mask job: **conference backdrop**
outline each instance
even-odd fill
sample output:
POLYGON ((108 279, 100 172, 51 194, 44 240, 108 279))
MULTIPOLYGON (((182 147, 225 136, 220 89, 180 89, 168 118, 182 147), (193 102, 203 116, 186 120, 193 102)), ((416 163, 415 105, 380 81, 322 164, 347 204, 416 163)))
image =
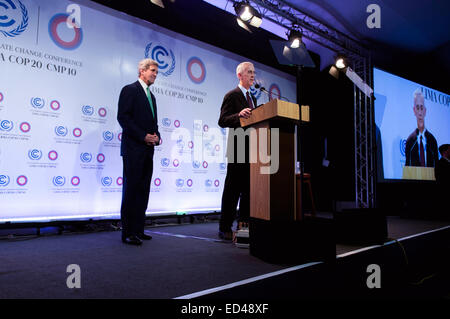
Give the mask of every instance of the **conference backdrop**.
MULTIPOLYGON (((159 62, 159 75, 151 90, 156 96, 162 144, 156 148, 148 214, 219 210, 226 170, 226 131, 217 125, 223 94, 237 86, 236 67, 242 61, 251 60, 217 48, 88 1, 34 0, 0 0, 0 222, 55 220, 78 218, 107 218, 119 216, 123 182, 120 152, 121 128, 116 119, 119 93, 122 87, 137 80, 137 63, 146 56, 159 62)), ((295 78, 270 67, 255 63, 257 81, 268 90, 269 94, 251 88, 260 105, 280 95, 293 102, 297 100, 295 78)))
POLYGON ((423 94, 426 113, 424 121, 426 129, 435 137, 438 146, 445 143, 450 143, 450 96, 446 94, 400 77, 375 68, 374 73, 375 109, 375 121, 377 126, 378 136, 378 155, 382 166, 378 168, 384 173, 384 179, 402 179, 406 158, 406 141, 408 137, 417 127, 417 120, 413 112, 414 100, 414 92, 417 90, 423 94))

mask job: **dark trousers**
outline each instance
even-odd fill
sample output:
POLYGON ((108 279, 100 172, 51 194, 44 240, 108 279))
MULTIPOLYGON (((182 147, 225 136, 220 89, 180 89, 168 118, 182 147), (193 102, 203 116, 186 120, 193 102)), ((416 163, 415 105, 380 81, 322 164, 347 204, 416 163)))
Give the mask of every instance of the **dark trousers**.
POLYGON ((153 151, 151 152, 127 154, 123 156, 123 185, 121 211, 122 231, 122 239, 127 237, 140 235, 144 232, 145 220, 145 215, 148 204, 151 180, 153 171, 153 151))
POLYGON ((250 164, 246 163, 229 163, 227 166, 227 171, 222 198, 221 211, 221 216, 219 226, 219 230, 225 232, 229 232, 236 217, 236 208, 239 201, 239 212, 238 221, 248 222, 250 211, 250 164))

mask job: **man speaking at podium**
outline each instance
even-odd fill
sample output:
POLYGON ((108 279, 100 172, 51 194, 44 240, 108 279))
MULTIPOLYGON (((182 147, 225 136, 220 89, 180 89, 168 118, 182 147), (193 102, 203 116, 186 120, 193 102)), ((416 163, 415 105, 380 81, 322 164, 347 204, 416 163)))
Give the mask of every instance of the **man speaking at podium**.
POLYGON ((405 149, 405 155, 406 157, 405 166, 428 167, 435 167, 438 160, 438 150, 436 138, 425 128, 425 123, 426 109, 422 92, 419 89, 414 92, 414 104, 413 108, 414 114, 417 120, 417 128, 411 133, 407 139, 405 149))
POLYGON ((160 144, 160 134, 158 130, 156 101, 154 96, 150 91, 150 87, 154 82, 158 73, 158 65, 156 61, 149 59, 143 59, 138 66, 138 81, 124 87, 120 93, 118 109, 118 120, 123 130, 121 145, 121 153, 123 160, 123 189, 121 210, 122 232, 122 241, 127 244, 134 245, 141 245, 143 240, 148 240, 153 237, 144 233, 145 215, 148 203, 153 166, 154 147, 160 144))
MULTIPOLYGON (((227 151, 227 154, 233 153, 233 158, 228 158, 227 173, 222 197, 221 210, 221 215, 219 227, 219 238, 227 240, 232 240, 232 225, 235 218, 237 205, 239 200, 239 213, 238 222, 247 223, 250 215, 250 168, 248 152, 249 147, 247 138, 246 137, 245 150, 245 163, 238 163, 238 158, 236 142, 234 144, 234 152, 227 151)), ((224 97, 218 123, 220 127, 224 128, 226 127, 234 129, 241 127, 240 122, 240 118, 248 119, 251 115, 252 109, 256 107, 256 100, 250 93, 250 88, 253 84, 255 77, 255 70, 253 64, 249 62, 244 62, 237 65, 236 73, 239 83, 238 87, 228 92, 224 97)), ((230 129, 229 134, 233 134, 230 129)))

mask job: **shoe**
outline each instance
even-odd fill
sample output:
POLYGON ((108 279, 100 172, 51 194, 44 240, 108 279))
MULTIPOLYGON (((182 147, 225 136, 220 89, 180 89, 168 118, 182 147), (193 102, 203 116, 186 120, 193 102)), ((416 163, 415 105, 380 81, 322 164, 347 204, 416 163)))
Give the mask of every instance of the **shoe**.
POLYGON ((140 233, 137 237, 142 240, 151 240, 152 238, 153 237, 144 233, 141 234, 140 233))
POLYGON ((140 239, 136 236, 130 236, 123 239, 122 238, 123 243, 131 245, 135 245, 137 246, 142 245, 142 240, 140 239))
POLYGON ((220 239, 227 240, 232 240, 233 236, 232 232, 231 231, 229 232, 225 232, 219 231, 218 235, 220 239))

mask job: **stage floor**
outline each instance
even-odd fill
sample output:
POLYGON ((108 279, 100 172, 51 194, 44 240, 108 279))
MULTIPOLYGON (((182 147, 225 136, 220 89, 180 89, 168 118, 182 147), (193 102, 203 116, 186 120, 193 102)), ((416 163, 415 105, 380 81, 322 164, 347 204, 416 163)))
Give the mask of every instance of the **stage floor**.
MULTIPOLYGON (((146 228, 153 237, 152 241, 146 241, 139 247, 125 245, 120 241, 120 231, 109 231, 54 234, 39 236, 32 235, 29 230, 27 236, 7 236, 11 234, 28 232, 21 230, 0 230, 0 298, 136 298, 165 299, 183 296, 288 269, 292 266, 270 264, 250 255, 248 249, 238 248, 231 243, 219 240, 217 236, 218 224, 217 220, 208 220, 191 224, 152 226, 146 228), (68 276, 67 267, 72 264, 80 265, 81 273, 81 289, 68 289, 66 282, 68 276)), ((449 221, 411 220, 396 217, 388 217, 388 234, 389 240, 401 238, 438 229, 450 225, 449 221)), ((337 244, 336 249, 337 255, 350 253, 364 247, 337 244)))

